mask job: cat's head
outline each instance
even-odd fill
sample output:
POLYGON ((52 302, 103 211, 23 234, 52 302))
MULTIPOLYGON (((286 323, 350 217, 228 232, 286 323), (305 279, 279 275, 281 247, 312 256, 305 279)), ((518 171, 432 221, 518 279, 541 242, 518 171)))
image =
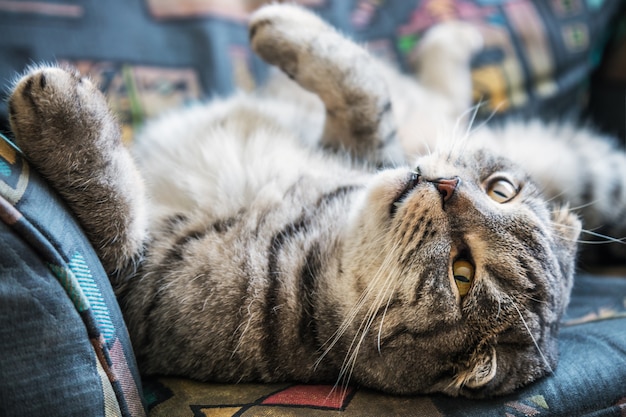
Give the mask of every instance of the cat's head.
POLYGON ((560 319, 568 302, 572 284, 577 240, 581 225, 577 217, 563 208, 552 208, 525 173, 507 160, 481 150, 457 153, 437 153, 420 159, 414 169, 396 169, 380 172, 353 215, 348 246, 344 248, 343 312, 347 315, 340 343, 348 353, 343 367, 353 380, 368 386, 395 393, 435 392, 476 397, 504 394, 551 372, 556 366, 558 354, 557 335, 560 319))

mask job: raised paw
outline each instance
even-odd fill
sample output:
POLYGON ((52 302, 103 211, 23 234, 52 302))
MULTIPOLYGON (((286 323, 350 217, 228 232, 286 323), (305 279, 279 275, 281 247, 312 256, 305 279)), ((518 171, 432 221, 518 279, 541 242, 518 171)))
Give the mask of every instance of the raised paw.
POLYGON ((419 81, 423 85, 445 97, 450 105, 449 116, 455 119, 463 118, 472 103, 471 59, 475 53, 483 48, 483 37, 477 28, 470 23, 457 21, 452 21, 439 24, 428 30, 418 45, 414 57, 419 81))
POLYGON ((57 177, 86 175, 100 163, 107 160, 107 153, 122 144, 119 126, 109 110, 105 97, 91 81, 74 70, 51 66, 34 68, 18 80, 9 99, 9 119, 16 143, 35 167, 50 180, 54 183, 57 177), (90 167, 84 166, 76 161, 89 161, 90 167))
POLYGON ((9 101, 10 121, 17 143, 28 159, 65 200, 79 220, 111 278, 115 280, 120 279, 140 255, 144 237, 143 185, 132 159, 122 144, 119 127, 108 108, 105 98, 95 85, 75 71, 52 67, 39 67, 31 70, 16 83, 9 101))
POLYGON ((402 159, 402 153, 396 140, 396 133, 387 86, 379 72, 380 65, 367 51, 343 36, 313 13, 294 5, 274 4, 260 9, 252 16, 249 26, 251 46, 265 61, 278 67, 305 89, 317 94, 326 107, 326 119, 321 143, 325 148, 350 152, 358 158, 367 160, 375 165, 385 165, 402 159))
POLYGON ((463 62, 469 62, 472 56, 483 48, 484 41, 482 35, 476 26, 466 22, 460 21, 450 21, 435 25, 427 31, 418 46, 417 52, 419 60, 428 60, 433 59, 438 60, 444 57, 450 61, 463 62))
POLYGON ((75 141, 99 140, 102 136, 98 133, 104 129, 111 128, 115 129, 117 125, 111 116, 105 99, 95 85, 76 71, 51 66, 33 68, 16 82, 9 100, 9 109, 10 123, 18 145, 31 159, 38 160, 38 156, 32 153, 43 153, 68 146, 74 146, 75 141))
POLYGON ((307 46, 314 42, 318 34, 335 31, 321 19, 313 13, 295 5, 279 4, 273 4, 261 8, 250 17, 249 28, 250 42, 253 50, 267 62, 280 68, 291 78, 295 78, 298 74, 298 65, 301 60, 306 58, 307 46))

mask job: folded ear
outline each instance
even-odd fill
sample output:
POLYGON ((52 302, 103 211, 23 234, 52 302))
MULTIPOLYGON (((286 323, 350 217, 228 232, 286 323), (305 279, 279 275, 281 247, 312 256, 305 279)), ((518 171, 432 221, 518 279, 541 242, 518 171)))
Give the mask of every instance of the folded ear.
POLYGON ((473 389, 479 388, 484 386, 490 382, 495 377, 497 369, 497 357, 495 348, 490 347, 473 354, 469 362, 468 368, 458 373, 456 377, 456 385, 459 387, 465 387, 473 389))

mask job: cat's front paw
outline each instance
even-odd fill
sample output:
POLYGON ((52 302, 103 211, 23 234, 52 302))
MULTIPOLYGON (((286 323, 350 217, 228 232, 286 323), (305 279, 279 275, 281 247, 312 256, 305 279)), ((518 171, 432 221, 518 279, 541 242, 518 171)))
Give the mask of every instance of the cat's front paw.
POLYGON ((52 67, 39 67, 31 70, 16 83, 9 101, 10 121, 16 141, 30 162, 67 203, 77 217, 111 278, 115 280, 124 277, 126 271, 132 271, 141 255, 145 233, 145 219, 143 205, 143 185, 132 159, 122 144, 119 126, 109 109, 105 97, 92 82, 75 71, 52 67))
POLYGON ((95 85, 85 77, 81 76, 77 71, 52 66, 33 68, 17 81, 9 99, 9 111, 10 123, 18 146, 31 158, 40 159, 32 152, 45 153, 47 149, 55 149, 75 146, 76 141, 89 141, 101 137, 98 132, 111 126, 115 128, 115 122, 111 119, 106 100, 95 85))

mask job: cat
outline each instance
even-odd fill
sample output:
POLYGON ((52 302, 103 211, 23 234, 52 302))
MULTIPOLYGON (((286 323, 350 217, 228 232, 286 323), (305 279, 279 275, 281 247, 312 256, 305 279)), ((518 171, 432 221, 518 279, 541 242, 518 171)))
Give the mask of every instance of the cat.
POLYGON ((533 122, 513 123, 497 128, 471 125, 469 58, 482 45, 478 33, 459 22, 433 27, 420 43, 418 81, 401 75, 343 36, 311 12, 294 5, 273 5, 260 8, 250 19, 249 31, 252 50, 289 77, 277 75, 264 88, 172 112, 150 123, 136 139, 131 152, 122 144, 118 126, 97 86, 74 70, 55 66, 33 67, 15 83, 9 102, 10 121, 17 145, 70 205, 97 252, 118 293, 140 369, 144 375, 174 375, 219 382, 284 381, 353 383, 394 394, 439 393, 476 398, 505 394, 552 372, 557 364, 559 321, 567 305, 573 278, 582 216, 586 221, 610 225, 616 233, 624 232, 626 156, 589 130, 533 122), (608 199, 572 211, 567 204, 582 205, 589 194, 608 199), (613 169, 605 171, 591 162, 599 160, 613 169))

